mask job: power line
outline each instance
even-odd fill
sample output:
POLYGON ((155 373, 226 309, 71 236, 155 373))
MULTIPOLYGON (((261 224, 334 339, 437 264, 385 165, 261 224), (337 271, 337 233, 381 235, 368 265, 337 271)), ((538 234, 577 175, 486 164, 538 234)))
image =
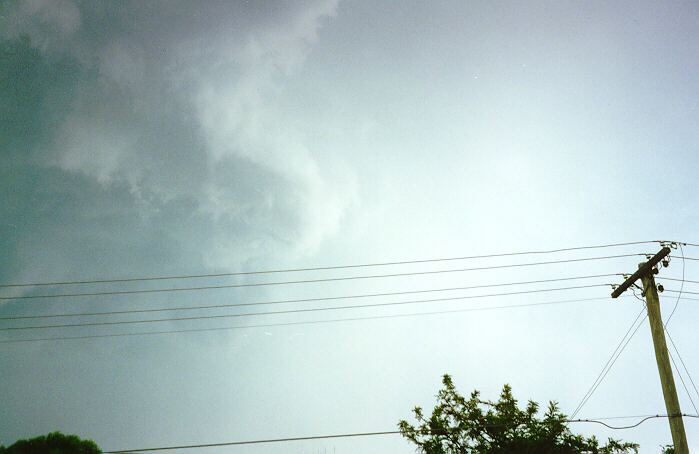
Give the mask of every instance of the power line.
POLYGON ((12 331, 41 329, 98 326, 134 324, 155 323, 173 321, 182 321, 212 319, 231 318, 265 315, 272 315, 340 310, 404 305, 431 302, 439 302, 498 296, 504 296, 568 290, 575 289, 599 287, 606 286, 610 284, 592 284, 590 285, 566 287, 547 289, 528 290, 495 294, 462 296, 394 302, 373 303, 369 304, 299 309, 249 313, 200 316, 192 317, 179 317, 143 320, 111 321, 66 324, 12 327, 6 327, 0 328, 0 331, 12 331))
MULTIPOLYGON (((665 332, 670 340, 673 347, 680 361, 683 366, 684 370, 688 377, 692 385, 697 396, 699 397, 699 391, 696 386, 688 369, 682 358, 676 345, 670 334, 668 329, 664 326, 665 332)), ((681 377, 680 371, 675 363, 675 367, 681 377)), ((690 395, 690 400, 694 406, 693 400, 690 395)), ((689 395, 690 394, 685 385, 685 389, 689 395)), ((698 414, 696 407, 694 407, 698 414)), ((673 363, 674 365, 674 358, 673 363)), ((683 383, 684 386, 684 380, 683 383)))
POLYGON ((383 431, 379 432, 373 432, 345 434, 322 435, 299 437, 294 437, 248 441, 242 441, 218 443, 214 443, 190 445, 173 446, 152 448, 145 448, 114 451, 103 451, 102 454, 125 454, 139 452, 169 450, 216 447, 242 445, 269 443, 275 443, 295 441, 301 441, 323 439, 361 437, 383 435, 391 435, 400 434, 400 431, 383 431))
POLYGON ((641 310, 632 323, 605 364, 595 380, 570 416, 574 418, 594 393, 608 373, 629 342, 645 319, 645 317, 638 323, 639 319, 645 310, 645 304, 643 310, 641 310), (632 331, 634 332, 629 336, 632 331))
MULTIPOLYGON (((686 263, 682 246, 680 245, 679 247, 681 251, 682 257, 682 278, 680 290, 678 294, 677 299, 673 308, 670 314, 663 325, 664 329, 670 321, 676 310, 678 306, 681 297, 685 282, 685 265, 686 263)), ((696 411, 696 406, 695 409, 696 411)))
POLYGON ((668 257, 682 259, 686 260, 699 261, 699 258, 688 257, 684 257, 680 256, 669 255, 668 257))
POLYGON ((417 290, 341 296, 295 299, 244 303, 224 304, 200 306, 192 306, 169 308, 139 309, 130 310, 64 314, 38 315, 12 316, 0 317, 0 320, 12 320, 69 317, 86 316, 95 316, 125 314, 134 313, 145 313, 169 311, 198 310, 217 308, 222 308, 263 305, 337 300, 348 299, 353 299, 426 293, 476 289, 518 285, 545 283, 616 276, 618 274, 600 274, 594 275, 569 277, 504 283, 479 285, 459 287, 417 290))
POLYGON ((653 241, 645 241, 618 243, 598 245, 531 251, 490 254, 456 257, 415 260, 396 261, 360 264, 286 269, 253 271, 224 273, 169 276, 124 278, 120 279, 103 279, 30 283, 0 284, 0 288, 7 287, 57 286, 62 285, 74 285, 104 283, 117 283, 143 281, 206 278, 254 275, 265 274, 330 270, 385 266, 465 260, 537 254, 545 254, 581 250, 613 247, 653 243, 662 243, 663 241, 657 240, 653 241))
POLYGON ((582 422, 597 423, 603 425, 610 429, 617 430, 622 430, 631 429, 639 426, 646 421, 651 419, 658 418, 678 417, 682 417, 699 418, 699 416, 695 415, 685 414, 672 416, 664 415, 656 415, 648 416, 642 419, 638 422, 634 424, 625 426, 612 426, 598 420, 588 420, 590 419, 582 420, 576 420, 564 421, 570 423, 582 422))
MULTIPOLYGON (((683 296, 682 295, 681 300, 685 301, 699 301, 699 298, 695 298, 683 296)), ((688 292, 684 292, 682 293, 686 293, 688 292)))
POLYGON ((578 420, 603 420, 626 419, 636 419, 643 418, 651 416, 657 416, 657 414, 645 414, 641 415, 617 416, 602 417, 586 418, 578 418, 578 420))
MULTIPOLYGON (((304 441, 322 439, 344 438, 392 435, 401 434, 401 431, 392 430, 394 431, 385 431, 343 434, 319 435, 311 436, 253 440, 249 441, 238 441, 219 443, 211 443, 173 446, 149 448, 143 448, 112 451, 102 451, 102 454, 124 454, 140 452, 186 449, 217 447, 269 443, 276 443, 298 441, 304 441)), ((618 430, 623 430, 637 427, 648 420, 656 418, 666 418, 670 416, 666 415, 651 415, 645 417, 635 424, 627 426, 612 426, 605 423, 600 420, 584 419, 571 419, 562 421, 566 423, 597 423, 602 424, 611 429, 618 430)), ((698 418, 698 415, 683 414, 672 417, 680 417, 698 418)), ((507 426, 507 424, 501 424, 499 425, 486 425, 489 427, 507 426)))
MULTIPOLYGON (((692 397, 692 396, 687 387, 682 374, 675 361, 674 357, 668 349, 668 354, 676 371, 678 375, 693 408, 694 408, 695 412, 699 413, 692 397)), ((677 350, 675 350, 678 354, 677 350)))
MULTIPOLYGON (((647 318, 647 314, 645 314, 634 330, 621 348, 617 355, 613 360, 600 380, 597 385, 592 392, 593 394, 610 371, 613 366, 635 335, 638 330, 643 324, 647 318)), ((592 394, 588 397, 588 401, 591 396, 592 394)), ((645 310, 645 306, 643 310, 641 311, 645 310)))
POLYGON ((699 292, 685 291, 681 291, 669 289, 664 289, 664 291, 668 292, 677 293, 688 294, 699 295, 699 292))
POLYGON ((369 316, 321 320, 300 321, 223 327, 168 330, 110 334, 60 337, 2 340, 0 343, 18 343, 44 341, 73 340, 84 339, 141 336, 165 334, 220 331, 242 329, 318 324, 385 319, 423 316, 427 315, 437 315, 453 313, 488 311, 492 310, 562 304, 569 303, 607 300, 609 297, 598 297, 594 298, 574 299, 522 304, 448 310, 412 313, 369 316))
POLYGON ((610 259, 643 255, 645 254, 624 254, 618 255, 597 257, 525 263, 466 268, 415 272, 340 277, 290 281, 238 284, 194 287, 136 290, 60 294, 42 295, 30 295, 10 297, 0 297, 0 300, 31 299, 41 299, 67 297, 92 296, 117 295, 185 291, 195 291, 215 289, 252 287, 296 284, 300 284, 367 279, 424 275, 498 269, 578 262, 610 259))
MULTIPOLYGON (((617 347, 618 351, 615 351, 605 365, 595 381, 574 412, 572 416, 577 415, 582 408, 589 400, 601 384, 604 379, 611 369, 642 324, 645 320, 647 316, 644 316, 622 346, 620 343, 617 347)), ((629 329, 629 330, 634 327, 633 323, 629 329)), ((624 342, 623 337, 621 342, 624 342)), ((628 336, 628 330, 626 334, 628 336)))
POLYGON ((661 276, 657 276, 656 279, 661 280, 668 280, 680 282, 689 283, 699 283, 699 281, 691 280, 684 279, 672 278, 661 276))

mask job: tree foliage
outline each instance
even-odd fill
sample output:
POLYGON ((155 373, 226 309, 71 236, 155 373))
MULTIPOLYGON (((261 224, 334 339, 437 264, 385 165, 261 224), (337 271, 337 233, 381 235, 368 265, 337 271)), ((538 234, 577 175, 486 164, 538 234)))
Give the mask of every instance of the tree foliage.
POLYGON ((47 435, 25 440, 19 440, 8 447, 0 446, 0 454, 101 454, 101 450, 96 443, 90 440, 84 440, 75 435, 65 435, 59 432, 54 432, 47 435))
POLYGON ((505 385, 497 402, 482 400, 478 391, 474 391, 468 399, 458 394, 449 375, 443 375, 443 387, 437 395, 438 401, 430 417, 426 417, 419 406, 413 410, 418 425, 414 426, 403 420, 399 422, 401 434, 416 445, 418 452, 426 454, 494 454, 516 453, 525 454, 618 454, 638 452, 638 445, 611 439, 602 447, 594 436, 589 438, 573 434, 566 424, 566 416, 560 412, 556 403, 551 401, 542 418, 538 418, 539 407, 536 402, 529 401, 525 409, 520 409, 509 385, 505 385))

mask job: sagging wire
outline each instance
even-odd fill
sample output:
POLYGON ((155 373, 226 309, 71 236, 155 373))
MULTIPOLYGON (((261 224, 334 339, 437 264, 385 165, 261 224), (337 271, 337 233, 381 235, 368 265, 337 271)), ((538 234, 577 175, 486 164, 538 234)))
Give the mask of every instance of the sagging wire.
POLYGON ((683 251, 682 245, 681 243, 678 245, 682 255, 682 278, 680 290, 678 294, 677 299, 674 306, 672 311, 664 323, 664 327, 666 328, 677 308, 682 294, 683 288, 685 281, 685 266, 686 262, 685 257, 683 251))

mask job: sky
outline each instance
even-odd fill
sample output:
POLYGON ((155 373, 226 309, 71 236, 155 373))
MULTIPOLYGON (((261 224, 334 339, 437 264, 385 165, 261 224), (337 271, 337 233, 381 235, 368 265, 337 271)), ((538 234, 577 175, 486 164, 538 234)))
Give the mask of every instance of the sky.
MULTIPOLYGON (((383 263, 658 240, 698 244, 699 94, 699 6, 696 2, 448 1, 187 1, 117 2, 25 0, 0 2, 0 284, 36 283, 231 273, 383 263)), ((417 404, 430 409, 446 372, 464 395, 476 389, 492 400, 506 382, 520 401, 556 402, 571 415, 643 306, 636 298, 609 299, 610 284, 620 282, 661 245, 651 242, 608 248, 477 259, 188 279, 0 288, 0 445, 58 430, 93 440, 108 450, 395 430, 417 404), (11 317, 222 305, 477 286, 606 274, 611 277, 443 292, 180 311, 25 319, 11 317), (312 308, 322 311, 118 325, 10 330, 1 328, 251 313, 312 308), (12 343, 4 341, 246 326, 274 325, 221 330, 12 343), (20 297, 227 285, 207 290, 43 298, 20 297), (468 299, 346 309, 332 307, 446 297, 468 299), (491 269, 355 279, 349 277, 476 268, 491 269), (508 265, 612 256, 624 257, 516 267, 508 265), (487 310, 398 317, 385 316, 478 308, 487 310), (321 282, 255 286, 251 284, 326 279, 321 282), (524 289, 537 292, 474 298, 524 289), (555 303, 498 310, 496 306, 555 303)), ((589 418, 665 414, 647 319, 577 416, 589 418)), ((689 372, 699 377, 696 299, 699 264, 699 246, 673 248, 671 263, 657 277, 668 290, 660 295, 665 317, 677 305, 668 329, 689 372)), ((210 453, 411 453, 415 448, 396 435, 209 448, 210 453)), ((570 424, 574 432, 639 442, 643 453, 654 453, 671 440, 666 419, 651 419, 635 429, 611 431, 598 424, 570 424)), ((690 448, 699 449, 699 419, 685 419, 690 448)), ((682 410, 696 415, 688 396, 675 373, 682 410)), ((640 418, 607 421, 630 426, 640 418)))

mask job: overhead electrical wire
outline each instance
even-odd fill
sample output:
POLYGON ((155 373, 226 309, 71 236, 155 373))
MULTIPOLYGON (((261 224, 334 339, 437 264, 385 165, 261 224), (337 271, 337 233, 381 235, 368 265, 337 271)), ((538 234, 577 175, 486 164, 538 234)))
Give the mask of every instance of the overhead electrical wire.
POLYGON ((672 278, 661 276, 656 276, 656 279, 659 280, 668 280, 680 282, 689 283, 695 283, 699 284, 699 281, 684 279, 672 278))
MULTIPOLYGON (((613 366, 628 345, 639 329, 643 324, 647 318, 647 314, 644 315, 631 334, 627 339, 607 369, 602 376, 600 380, 597 384, 588 398, 583 405, 584 406, 592 395, 601 384, 605 377, 611 370, 613 366)), ((645 312, 645 308, 641 310, 645 312)))
MULTIPOLYGON (((620 416, 598 417, 583 418, 579 418, 575 421, 580 421, 603 420, 626 419, 636 419, 650 417, 657 417, 659 414, 645 414, 641 415, 636 415, 620 416)), ((659 415, 662 417, 666 417, 666 415, 659 415)), ((688 416, 690 415, 685 415, 688 416)))
POLYGON ((324 439, 360 437, 383 435, 391 435, 400 434, 400 431, 382 431, 380 432, 373 432, 344 434, 322 435, 299 437, 294 437, 245 441, 188 445, 174 446, 151 448, 146 448, 112 451, 102 451, 102 454, 125 454, 137 452, 143 452, 169 450, 203 448, 228 446, 286 442, 295 441, 302 441, 324 439))
MULTIPOLYGON (((688 296, 683 296, 682 295, 681 300, 685 301, 699 301, 699 298, 687 297, 688 296)), ((684 293, 686 293, 685 291, 684 293)))
POLYGON ((693 399, 691 394, 685 382, 683 375, 678 367, 673 355, 669 349, 668 351, 668 355, 670 358, 673 366, 679 377, 683 387, 685 390, 692 406, 694 408, 695 412, 699 413, 693 399))
MULTIPOLYGON (((379 266, 411 264, 547 253, 658 242, 656 240, 595 246, 587 246, 544 251, 522 252, 476 256, 339 266, 195 275, 92 280, 17 284, 0 284, 0 287, 19 287, 73 285, 185 279, 344 269, 379 266)), ((645 254, 625 254, 613 256, 459 269, 387 274, 383 275, 355 276, 306 280, 181 288, 154 289, 8 297, 0 297, 3 300, 74 297, 186 291, 324 282, 458 272, 598 260, 622 257, 640 256, 645 254)), ((114 337, 189 332, 210 331, 351 321, 491 310, 608 299, 604 298, 588 298, 513 305, 401 314, 322 320, 211 328, 161 331, 31 339, 4 340, 0 343, 9 343, 114 337)), ((374 307, 511 295, 604 286, 609 284, 590 285, 494 294, 346 306, 301 309, 243 314, 233 314, 193 317, 166 318, 153 320, 137 320, 42 326, 0 328, 0 330, 37 329, 142 323, 252 316, 374 307)), ((617 274, 611 274, 465 287, 379 294, 262 302, 178 308, 166 308, 79 314, 62 314, 39 316, 0 317, 0 320, 103 315, 228 307, 368 297, 504 286, 612 276, 617 274)), ((115 451, 103 451, 103 454, 125 454, 131 452, 141 452, 256 444, 310 440, 400 434, 399 430, 361 433, 325 435, 178 446, 173 446, 115 451)), ((570 423, 599 423, 611 429, 620 430, 637 427, 649 419, 669 417, 666 415, 648 415, 633 425, 616 427, 607 424, 598 419, 571 419, 564 421, 570 423)), ((589 394, 583 400, 572 417, 576 415, 592 395, 644 321, 644 317, 613 360, 589 394)), ((684 282, 697 282, 684 280, 684 266, 683 262, 683 283, 680 291, 666 290, 679 293, 676 304, 666 323, 670 320, 682 295, 684 282)), ((639 315, 627 332, 625 338, 637 322, 639 315)), ((694 418, 699 416, 684 414, 682 416, 694 418)), ((688 256, 685 260, 699 260, 688 256)), ((698 246, 690 243, 681 243, 685 245, 698 246)), ((690 294, 699 294, 695 292, 683 292, 690 294)))
POLYGON ((28 295, 9 297, 0 297, 0 300, 33 299, 42 299, 66 297, 95 296, 152 293, 186 291, 197 291, 215 289, 256 287, 265 286, 301 284, 369 279, 426 275, 498 269, 567 263, 601 260, 637 256, 644 256, 644 254, 622 254, 620 255, 548 261, 476 267, 455 269, 411 272, 371 275, 353 276, 300 280, 236 284, 178 288, 111 291, 39 295, 28 295))
POLYGON ((665 321, 663 326, 666 327, 672 318, 679 304, 680 299, 682 295, 682 292, 684 288, 685 280, 685 264, 686 264, 683 250, 682 245, 678 245, 681 251, 682 257, 682 277, 681 286, 674 306, 670 314, 665 321))
POLYGON ((658 240, 643 241, 607 244, 543 250, 502 253, 455 257, 415 260, 395 261, 348 265, 314 267, 287 269, 252 271, 224 273, 180 275, 174 276, 141 277, 114 279, 103 279, 45 282, 23 283, 12 283, 0 284, 0 288, 7 287, 23 287, 46 286, 74 285, 104 283, 117 283, 143 281, 166 280, 171 280, 239 276, 265 274, 331 270, 398 265, 429 263, 475 259, 538 254, 546 254, 579 250, 594 249, 652 243, 668 243, 658 240))
MULTIPOLYGON (((605 365, 586 395, 583 398, 574 412, 572 416, 575 417, 589 400, 601 384, 604 379, 620 356, 624 350, 645 320, 647 316, 644 316, 636 326, 631 334, 624 343, 623 337, 622 339, 623 345, 619 344, 617 348, 619 352, 615 351, 605 365), (619 345, 622 347, 619 349, 619 345)), ((633 323, 629 330, 633 328, 633 323)))
POLYGON ((683 414, 675 416, 661 415, 656 415, 648 416, 642 419, 636 423, 631 425, 623 426, 612 426, 598 420, 585 419, 581 420, 569 420, 564 422, 570 423, 585 422, 593 423, 597 423, 605 426, 610 429, 617 430, 622 430, 631 429, 639 426, 646 421, 652 419, 658 418, 679 417, 699 418, 699 416, 695 415, 687 414, 683 414))
MULTIPOLYGON (((218 443, 194 444, 173 446, 107 451, 102 451, 102 454, 125 454, 139 452, 144 452, 170 450, 203 448, 229 446, 285 442, 345 438, 376 436, 393 435, 397 435, 402 432, 398 430, 382 431, 358 433, 353 433, 291 437, 253 440, 247 441, 237 441, 218 443)), ((624 430, 634 428, 651 419, 662 418, 667 418, 671 416, 658 414, 646 416, 635 424, 626 426, 613 426, 606 424, 601 420, 606 418, 592 419, 568 419, 562 422, 571 423, 597 423, 602 424, 611 429, 616 430, 624 430)), ((699 418, 699 415, 683 414, 676 417, 699 418)), ((508 426, 505 424, 499 425, 488 425, 488 427, 508 426)))
POLYGON ((250 306, 294 303, 352 299, 427 293, 487 288, 555 282, 586 279, 617 276, 617 274, 599 274, 595 275, 579 276, 559 278, 513 282, 444 288, 366 294, 310 298, 280 300, 245 303, 220 304, 214 305, 142 309, 80 313, 37 315, 10 316, 0 317, 0 320, 12 320, 67 317, 112 315, 135 313, 145 313, 169 311, 200 310, 218 308, 224 308, 250 306))
MULTIPOLYGON (((699 398, 699 392, 693 379, 685 363, 682 358, 676 345, 666 326, 664 326, 665 332, 670 340, 673 347, 683 367, 685 372, 687 375, 698 398, 699 398)), ((675 363, 675 368, 681 376, 680 372, 675 363)), ((690 394, 690 399, 691 400, 693 407, 694 403, 690 394)), ((685 385, 685 389, 689 395, 690 393, 685 385)), ((694 407, 696 412, 699 413, 695 407, 694 407)), ((673 363, 674 365, 674 358, 673 363)), ((684 380, 683 383, 684 386, 684 380)))
POLYGON ((433 302, 439 302, 498 296, 505 296, 569 290, 574 289, 601 287, 607 286, 610 284, 592 284, 590 285, 530 290, 482 295, 473 295, 393 302, 387 302, 315 308, 295 309, 275 311, 235 314, 212 315, 189 317, 179 317, 143 320, 109 321, 52 325, 27 326, 19 327, 1 327, 0 331, 13 331, 58 328, 65 328, 95 326, 102 326, 132 324, 155 323, 159 322, 201 320, 208 319, 235 318, 252 316, 315 312, 392 306, 433 302))
POLYGON ((452 313, 475 312, 516 308, 562 304, 580 302, 608 300, 608 297, 597 297, 595 298, 573 299, 509 305, 434 311, 413 313, 380 315, 333 319, 303 321, 283 322, 263 324, 230 326, 225 327, 183 329, 124 333, 117 333, 97 335, 71 336, 4 340, 0 340, 0 344, 46 341, 72 340, 102 338, 141 336, 165 334, 222 331, 242 329, 278 327, 284 326, 305 325, 384 319, 413 317, 445 314, 452 313))
POLYGON ((695 261, 699 261, 699 258, 689 257, 678 256, 672 255, 668 255, 670 256, 668 257, 681 259, 695 261))
POLYGON ((688 294, 699 295, 699 292, 685 291, 681 291, 670 289, 664 289, 665 292, 679 293, 684 294, 688 294))
MULTIPOLYGON (((606 375, 607 375, 614 363, 618 358, 626 347, 630 341, 647 317, 647 315, 643 317, 643 319, 636 327, 631 335, 625 342, 617 354, 619 347, 636 323, 641 314, 645 311, 645 304, 644 307, 638 315, 625 335, 620 343, 612 354, 612 355, 605 365, 595 381, 581 401, 578 405, 572 415, 574 418, 599 386, 606 375), (616 353, 616 357, 614 356, 616 353)), ((682 294, 682 290, 678 291, 665 289, 665 291, 675 292, 682 294)), ((683 283, 684 281, 684 261, 683 263, 683 283)), ((687 293, 691 293, 696 294, 693 292, 684 292, 687 293)), ((690 395, 690 401, 692 400, 690 395)), ((692 405, 694 406, 693 400, 692 405)), ((679 302, 679 296, 678 299, 679 302)), ((674 314, 674 308, 673 311, 674 314)), ((669 322, 669 316, 668 319, 669 322)))
POLYGON ((613 366, 614 364, 645 319, 644 316, 640 323, 638 322, 645 311, 645 306, 638 314, 624 335, 596 378, 575 409, 571 414, 572 419, 576 416, 594 393, 613 366))

